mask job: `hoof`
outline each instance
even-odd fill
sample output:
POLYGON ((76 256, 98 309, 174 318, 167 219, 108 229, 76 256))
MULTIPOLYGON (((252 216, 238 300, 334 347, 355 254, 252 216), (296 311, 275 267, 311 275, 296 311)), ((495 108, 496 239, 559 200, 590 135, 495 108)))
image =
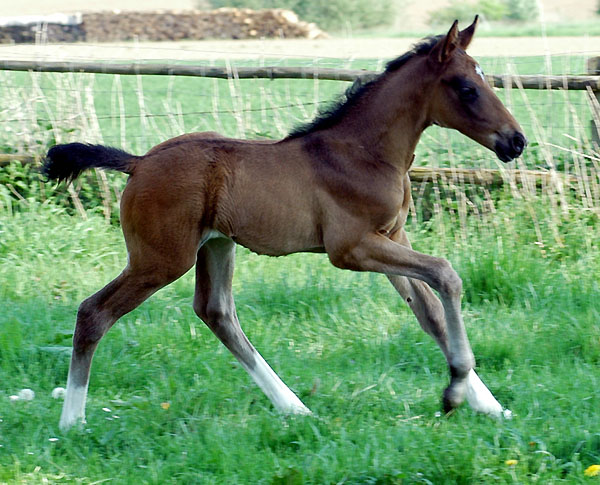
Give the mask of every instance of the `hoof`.
POLYGON ((512 419, 512 413, 510 410, 504 409, 481 380, 474 370, 471 370, 468 377, 467 395, 466 396, 471 407, 477 412, 498 418, 512 419))
POLYGON ((291 415, 312 415, 312 411, 303 404, 300 401, 300 403, 290 407, 282 412, 284 413, 282 414, 291 415))
POLYGON ((86 422, 84 417, 80 417, 72 419, 68 419, 61 417, 59 424, 59 427, 60 431, 65 432, 69 431, 71 428, 77 425, 81 426, 86 423, 86 422))

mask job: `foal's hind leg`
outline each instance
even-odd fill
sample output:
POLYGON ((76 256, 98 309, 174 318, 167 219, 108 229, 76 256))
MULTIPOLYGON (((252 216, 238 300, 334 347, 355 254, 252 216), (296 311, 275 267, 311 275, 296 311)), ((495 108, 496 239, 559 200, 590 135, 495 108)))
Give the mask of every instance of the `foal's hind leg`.
MULTIPOLYGON (((401 276, 388 275, 388 279, 410 307, 425 332, 432 336, 439 346, 449 362, 451 357, 448 344, 448 331, 443 306, 441 302, 428 285, 422 281, 401 276)), ((479 378, 473 369, 471 369, 465 382, 459 385, 459 389, 454 390, 455 396, 466 395, 467 400, 472 408, 479 412, 499 416, 503 413, 502 407, 479 378)), ((404 246, 410 247, 410 243, 403 229, 394 239, 404 246)), ((446 412, 458 403, 448 402, 448 397, 445 392, 445 400, 444 404, 446 412)), ((504 411, 504 416, 509 416, 510 411, 504 411)))
POLYGON ((196 274, 196 288, 194 300, 194 309, 196 313, 222 342, 228 348, 280 412, 291 414, 310 414, 309 410, 281 380, 251 344, 242 330, 237 317, 232 292, 232 280, 234 267, 235 243, 228 238, 216 238, 210 240, 200 248, 197 259, 196 274))
POLYGON ((78 421, 85 421, 85 405, 91 364, 94 352, 100 340, 119 318, 134 309, 156 291, 180 276, 192 266, 193 258, 190 262, 181 266, 141 267, 134 269, 130 265, 114 280, 98 292, 82 302, 79 308, 73 340, 73 348, 67 383, 67 389, 59 426, 64 430, 69 428, 78 421))

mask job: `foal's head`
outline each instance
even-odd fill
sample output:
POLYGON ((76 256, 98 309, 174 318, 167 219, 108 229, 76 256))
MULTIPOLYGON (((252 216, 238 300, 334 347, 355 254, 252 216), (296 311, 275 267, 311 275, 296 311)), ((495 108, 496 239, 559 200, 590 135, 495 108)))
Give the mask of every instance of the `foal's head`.
POLYGON ((495 152, 500 160, 507 162, 521 155, 527 143, 521 128, 517 122, 504 106, 488 84, 479 65, 465 51, 471 42, 478 20, 477 16, 472 25, 462 31, 458 31, 458 21, 454 22, 447 35, 440 37, 429 53, 426 60, 427 67, 434 71, 436 77, 431 93, 431 101, 429 107, 429 122, 443 126, 456 129, 479 143, 495 152))

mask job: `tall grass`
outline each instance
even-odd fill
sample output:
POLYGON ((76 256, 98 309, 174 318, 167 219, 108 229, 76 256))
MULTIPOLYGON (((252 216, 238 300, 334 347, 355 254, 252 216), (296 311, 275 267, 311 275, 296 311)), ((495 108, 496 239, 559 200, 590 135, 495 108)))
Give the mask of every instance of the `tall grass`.
MULTIPOLYGON (((508 181, 500 190, 460 183, 415 184, 413 205, 407 227, 415 249, 450 259, 464 281, 464 317, 482 376, 501 402, 516 413, 512 421, 494 421, 462 408, 449 417, 437 417, 440 394, 448 379, 441 353, 382 276, 338 271, 320 254, 263 259, 239 248, 234 288, 240 321, 256 347, 316 414, 312 417, 280 417, 235 360, 192 313, 193 276, 189 273, 120 320, 100 344, 92 369, 87 425, 62 435, 56 427, 61 403, 49 397, 52 389, 65 383, 75 312, 80 301, 119 274, 127 259, 116 221, 116 205, 124 179, 115 175, 85 177, 68 192, 46 186, 17 166, 10 166, 11 182, 0 187, 0 483, 286 483, 432 483, 585 482, 584 469, 600 461, 600 307, 600 249, 600 156, 588 139, 586 98, 570 93, 534 93, 512 90, 504 98, 524 123, 534 146, 516 166, 546 168, 578 177, 572 184, 558 178, 542 187, 508 181), (38 396, 30 402, 8 400, 22 388, 32 388, 38 396)), ((333 97, 341 85, 331 82, 208 81, 67 75, 1 74, 0 135, 4 148, 42 152, 49 143, 75 140, 116 144, 140 153, 162 139, 193 129, 214 129, 235 136, 282 136, 290 126, 313 115, 317 102, 333 97), (9 94, 10 85, 22 86, 9 94)), ((495 165, 490 154, 445 132, 426 132, 420 151, 423 163, 454 166, 495 165)), ((515 69, 532 67, 517 61, 515 69)))

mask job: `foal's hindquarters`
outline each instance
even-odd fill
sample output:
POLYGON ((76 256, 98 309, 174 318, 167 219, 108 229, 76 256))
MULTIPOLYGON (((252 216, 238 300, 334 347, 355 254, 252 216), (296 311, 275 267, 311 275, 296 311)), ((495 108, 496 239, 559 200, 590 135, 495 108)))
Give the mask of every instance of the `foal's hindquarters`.
MULTIPOLYGON (((85 405, 92 357, 100 340, 119 318, 134 309, 155 292, 180 277, 196 263, 196 287, 193 306, 196 313, 234 355, 279 411, 284 413, 309 414, 309 410, 280 379, 251 344, 239 325, 232 293, 232 281, 234 266, 235 243, 216 229, 220 212, 217 207, 226 177, 226 164, 222 163, 215 167, 214 159, 205 153, 215 154, 214 147, 189 146, 184 149, 172 140, 162 150, 154 149, 137 162, 137 170, 129 179, 121 200, 121 223, 128 253, 128 264, 119 276, 98 292, 82 302, 78 311, 66 395, 59 426, 65 430, 77 422, 85 420, 85 405), (169 162, 165 167, 165 150, 169 162)), ((197 141, 206 137, 201 135, 193 139, 197 141)))

